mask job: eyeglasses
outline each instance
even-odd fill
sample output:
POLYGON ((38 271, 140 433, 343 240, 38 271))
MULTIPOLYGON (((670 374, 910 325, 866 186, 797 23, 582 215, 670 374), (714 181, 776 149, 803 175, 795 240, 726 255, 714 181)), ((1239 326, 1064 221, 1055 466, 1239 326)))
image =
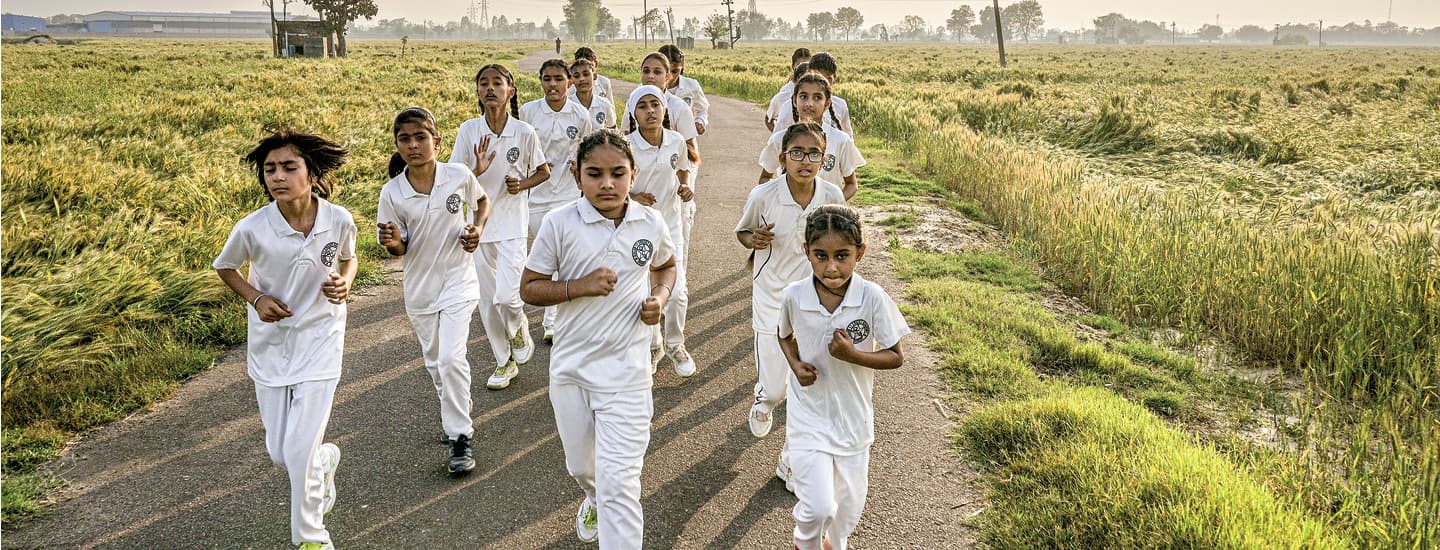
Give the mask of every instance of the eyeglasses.
POLYGON ((798 149, 793 149, 785 152, 786 154, 791 161, 808 161, 814 163, 820 162, 824 157, 824 151, 812 152, 808 152, 798 149))

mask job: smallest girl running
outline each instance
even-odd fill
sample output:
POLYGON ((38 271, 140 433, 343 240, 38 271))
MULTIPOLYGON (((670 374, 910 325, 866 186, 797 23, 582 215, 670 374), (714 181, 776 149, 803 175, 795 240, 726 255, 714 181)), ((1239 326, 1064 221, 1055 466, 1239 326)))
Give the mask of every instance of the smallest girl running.
POLYGON ((780 346, 794 376, 788 421, 791 473, 798 501, 794 509, 793 543, 801 550, 845 549, 848 537, 855 529, 867 498, 869 450, 874 440, 874 411, 872 393, 875 371, 899 368, 904 362, 900 341, 910 330, 895 304, 879 285, 865 280, 853 271, 866 252, 858 214, 846 205, 825 205, 811 212, 805 220, 805 252, 813 274, 784 288, 778 332, 780 346))

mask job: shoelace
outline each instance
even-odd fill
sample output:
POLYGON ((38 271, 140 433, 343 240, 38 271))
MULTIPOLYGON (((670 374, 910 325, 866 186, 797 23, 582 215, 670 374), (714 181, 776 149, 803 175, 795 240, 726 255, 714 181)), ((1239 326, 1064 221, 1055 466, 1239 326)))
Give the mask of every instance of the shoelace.
POLYGON ((452 441, 451 448, 451 457, 464 457, 469 449, 468 444, 468 439, 462 439, 458 437, 452 441))

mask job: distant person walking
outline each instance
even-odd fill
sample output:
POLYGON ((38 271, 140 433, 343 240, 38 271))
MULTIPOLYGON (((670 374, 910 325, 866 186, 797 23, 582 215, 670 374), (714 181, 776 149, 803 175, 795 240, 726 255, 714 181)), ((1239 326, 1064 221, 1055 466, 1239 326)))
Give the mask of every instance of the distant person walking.
POLYGON ((561 51, 562 43, 561 38, 557 36, 555 40, 555 52, 557 55, 561 55, 561 51))

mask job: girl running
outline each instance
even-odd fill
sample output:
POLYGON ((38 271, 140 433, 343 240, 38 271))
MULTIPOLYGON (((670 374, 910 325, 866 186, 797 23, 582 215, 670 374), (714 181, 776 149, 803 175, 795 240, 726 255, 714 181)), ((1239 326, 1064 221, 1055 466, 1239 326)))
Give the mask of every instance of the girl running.
MULTIPOLYGON (((813 55, 807 65, 809 72, 817 73, 825 78, 833 88, 838 74, 838 66, 835 59, 830 53, 821 52, 813 55)), ((831 95, 833 115, 822 122, 823 125, 831 125, 849 134, 853 137, 854 133, 849 114, 848 104, 844 99, 831 95)), ((775 131, 782 130, 794 121, 788 120, 784 116, 780 116, 776 123, 775 131)))
POLYGON ((324 515, 332 509, 336 495, 334 479, 341 452, 333 443, 323 443, 341 370, 347 310, 345 303, 358 268, 355 255, 357 229, 350 212, 327 201, 332 189, 330 174, 345 163, 349 154, 344 147, 319 135, 283 130, 264 138, 244 159, 254 166, 257 179, 269 203, 237 222, 213 266, 222 281, 251 306, 247 313, 247 372, 253 381, 268 453, 275 464, 286 468, 290 483, 290 519, 292 543, 304 549, 331 548, 331 536, 324 526, 324 515), (248 279, 238 272, 248 262, 248 279))
MULTIPOLYGON (((748 414, 749 427, 755 437, 765 437, 772 429, 774 409, 786 398, 789 372, 776 336, 782 290, 791 283, 806 278, 808 273, 803 242, 806 215, 822 205, 845 203, 842 191, 833 184, 817 178, 826 146, 824 130, 818 124, 803 122, 788 129, 782 139, 781 161, 784 171, 782 176, 754 188, 750 193, 735 231, 742 246, 756 251, 752 259, 752 319, 758 380, 754 390, 754 402, 748 414)), ((783 449, 775 472, 793 492, 787 453, 783 449)))
POLYGON ((378 242, 392 254, 402 257, 405 274, 403 286, 406 311, 420 343, 424 363, 439 399, 444 440, 451 444, 447 468, 452 475, 468 472, 475 466, 471 446, 474 433, 471 418, 471 371, 466 354, 471 318, 482 296, 471 253, 476 250, 489 214, 488 195, 465 165, 436 162, 441 140, 433 113, 421 107, 408 107, 397 115, 392 127, 397 153, 406 166, 381 188, 377 212, 378 242))
POLYGON ((779 319, 779 344, 794 377, 787 424, 794 489, 799 501, 792 511, 796 522, 793 544, 801 550, 819 550, 824 546, 844 550, 864 507, 868 486, 869 449, 874 440, 874 414, 872 391, 875 371, 899 368, 904 362, 900 341, 910 330, 894 302, 878 284, 866 281, 853 271, 866 252, 858 214, 845 205, 825 205, 808 214, 804 231, 806 256, 811 268, 811 277, 792 283, 784 289, 779 319))
MULTIPOLYGON (((820 175, 823 180, 842 183, 841 187, 847 201, 859 190, 855 171, 867 163, 849 135, 835 128, 836 124, 823 126, 826 136, 826 152, 820 175)), ((804 76, 797 82, 789 116, 792 120, 819 123, 823 119, 839 121, 831 107, 829 82, 820 75, 811 73, 804 76)), ((775 132, 760 154, 758 162, 761 167, 760 184, 769 181, 780 168, 779 153, 784 132, 775 132)))
MULTIPOLYGON (((693 111, 697 135, 703 135, 708 125, 709 102, 698 82, 694 79, 683 75, 685 64, 684 53, 675 45, 665 45, 660 48, 660 53, 665 54, 670 61, 672 75, 668 85, 667 92, 682 99, 693 111)), ((688 245, 693 227, 698 201, 688 200, 682 206, 683 237, 682 256, 688 257, 688 245)), ((698 142, 691 142, 696 144, 697 159, 693 159, 689 180, 692 190, 698 182, 698 142)))
POLYGON ((598 72, 600 64, 594 51, 588 47, 580 47, 575 52, 573 57, 577 61, 584 59, 590 61, 594 66, 594 93, 604 99, 611 101, 612 103, 616 101, 611 84, 611 80, 602 75, 598 72))
MULTIPOLYGON (((574 157, 575 151, 581 139, 595 129, 589 112, 578 103, 570 100, 566 94, 571 82, 569 66, 561 59, 551 59, 544 62, 539 71, 543 97, 524 104, 519 111, 519 118, 534 128, 544 153, 545 162, 550 171, 550 179, 530 190, 528 236, 533 240, 545 215, 549 212, 577 200, 580 195, 571 171, 566 166, 574 157)), ((545 341, 552 341, 554 333, 554 308, 545 308, 542 319, 545 341)))
POLYGON ((776 98, 787 97, 792 92, 795 81, 798 77, 796 72, 799 65, 807 63, 811 56, 811 52, 808 48, 800 47, 792 52, 791 63, 791 75, 787 81, 779 90, 767 109, 766 124, 767 128, 774 131, 773 124, 785 102, 783 99, 777 103, 776 98))
POLYGON ((663 128, 666 115, 663 91, 653 86, 643 85, 632 91, 627 102, 630 134, 627 138, 636 159, 636 177, 629 196, 636 202, 654 208, 670 227, 670 237, 676 248, 676 283, 664 314, 663 339, 659 342, 652 342, 652 370, 657 367, 662 357, 668 355, 674 364, 676 374, 687 378, 695 373, 696 365, 686 348, 684 332, 688 305, 686 246, 682 222, 683 204, 693 201, 693 192, 689 184, 690 167, 683 138, 679 133, 663 128))
POLYGON ((601 130, 586 137, 579 147, 575 167, 584 199, 553 212, 544 219, 524 274, 522 296, 533 306, 557 306, 557 333, 551 357, 549 392, 568 470, 586 495, 576 514, 576 534, 584 542, 599 540, 600 549, 641 548, 644 530, 640 479, 653 416, 652 381, 647 353, 651 326, 658 323, 675 283, 675 254, 669 227, 656 211, 628 199, 636 164, 627 140, 615 131, 601 130))
POLYGON ((615 128, 617 124, 615 107, 611 100, 599 96, 595 92, 595 68, 593 63, 587 59, 579 59, 570 65, 572 80, 572 86, 569 92, 569 97, 587 109, 597 128, 615 128))
POLYGON ((535 129, 519 119, 517 92, 511 72, 502 65, 492 64, 480 68, 474 80, 483 116, 462 123, 449 161, 469 167, 491 200, 491 220, 482 236, 474 259, 483 300, 478 309, 497 365, 487 382, 487 389, 498 390, 506 388, 518 373, 518 366, 527 363, 533 355, 534 347, 519 294, 520 275, 525 261, 529 218, 528 191, 549 180, 551 171, 535 129))

